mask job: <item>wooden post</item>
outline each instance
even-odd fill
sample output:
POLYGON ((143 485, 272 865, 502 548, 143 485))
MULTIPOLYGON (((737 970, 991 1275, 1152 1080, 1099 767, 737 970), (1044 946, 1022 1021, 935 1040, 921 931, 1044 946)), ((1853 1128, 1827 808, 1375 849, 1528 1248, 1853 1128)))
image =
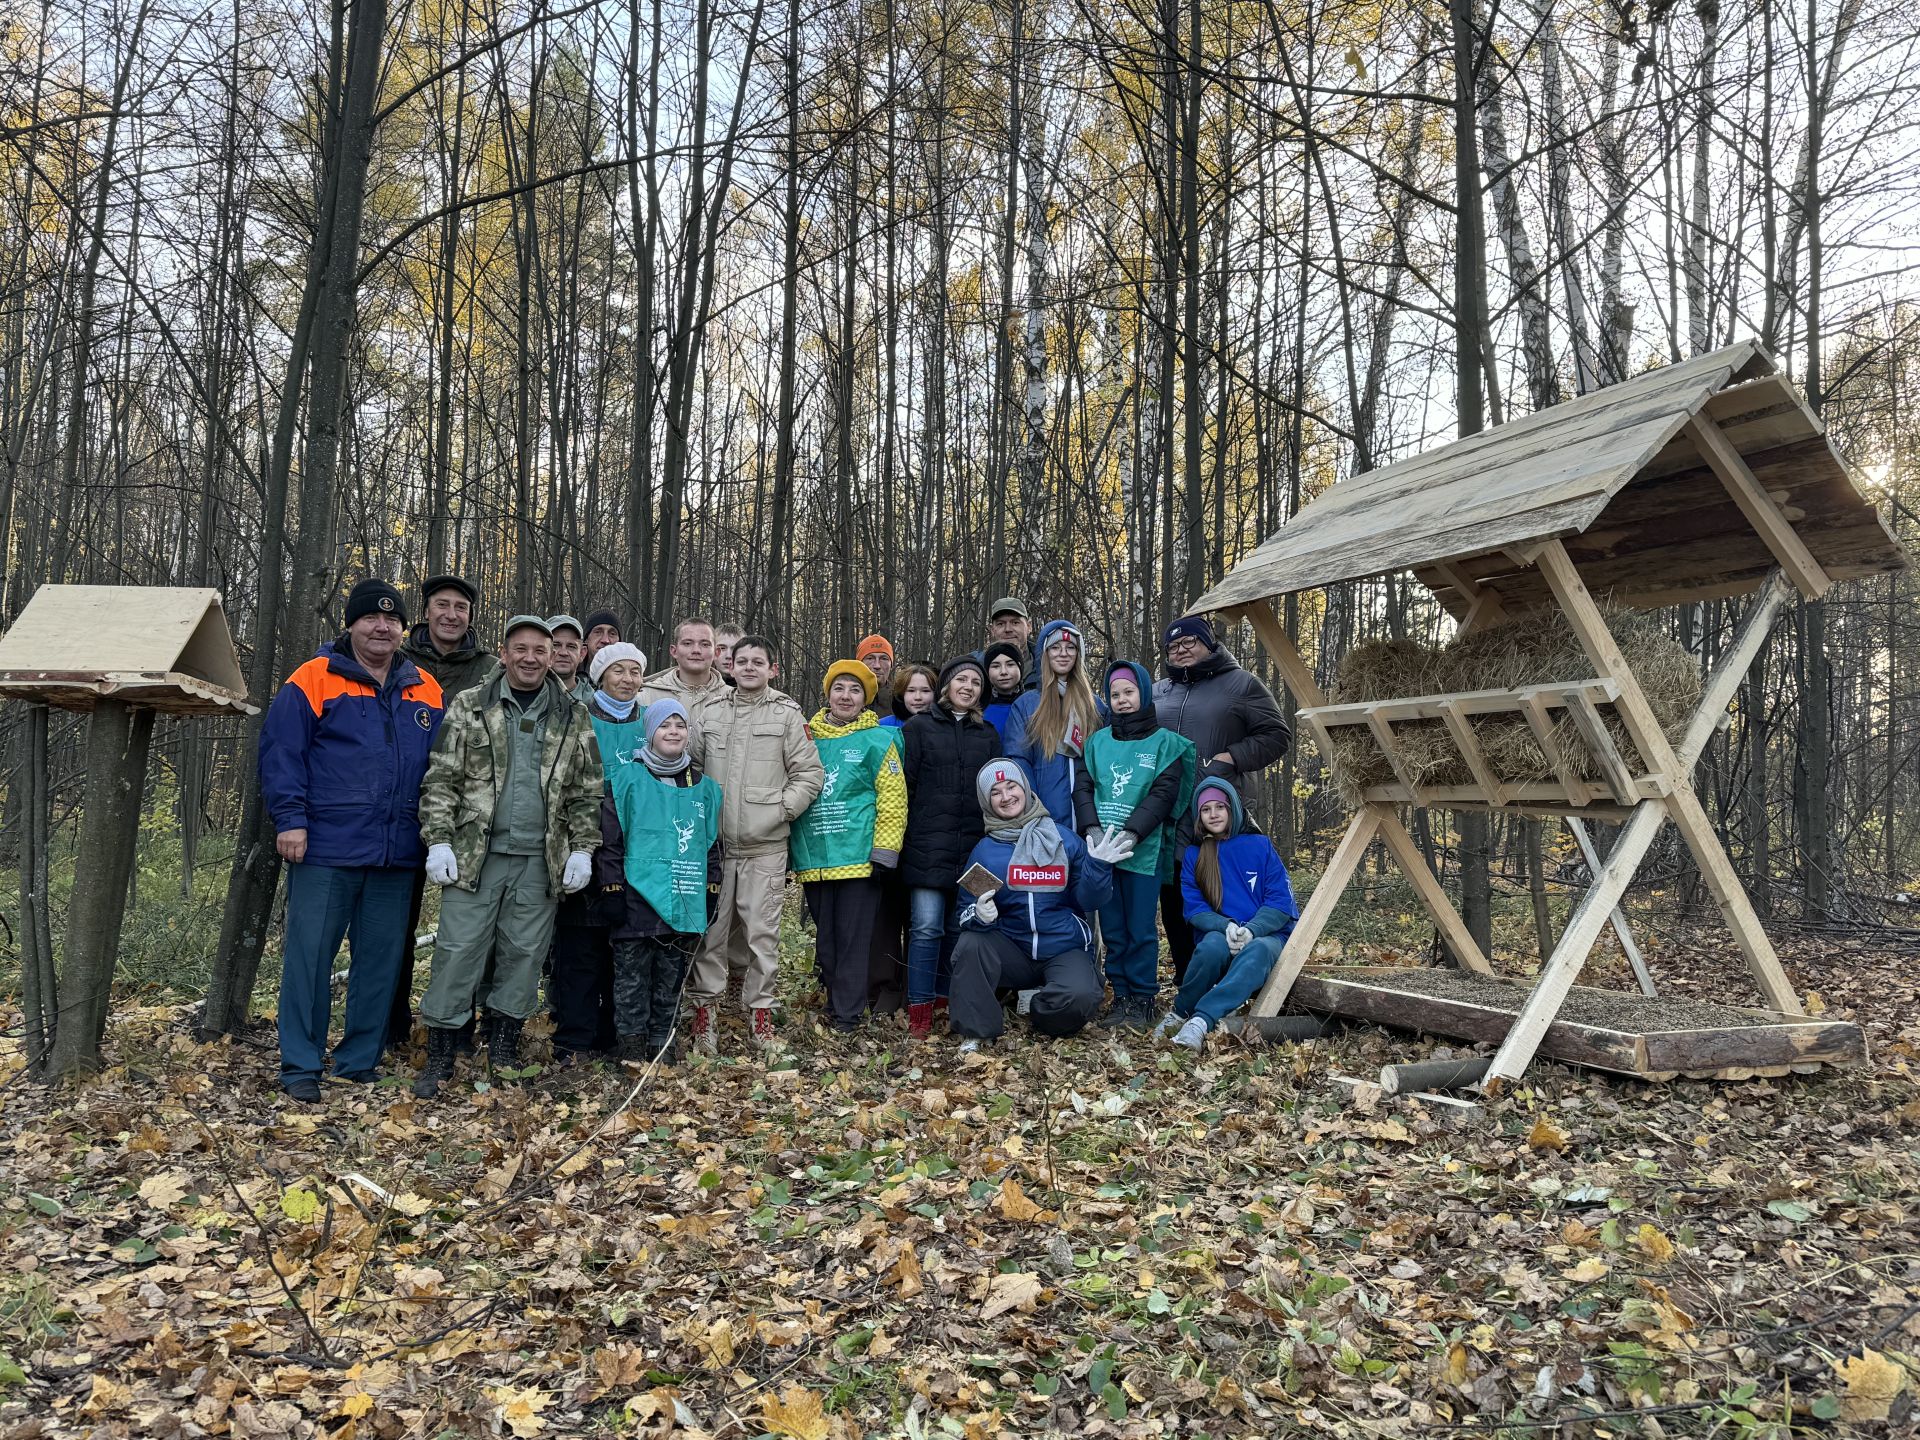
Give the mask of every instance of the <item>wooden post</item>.
POLYGON ((1833 582, 1741 456, 1711 417, 1699 412, 1686 421, 1686 434, 1722 483, 1737 506, 1801 593, 1812 600, 1821 597, 1833 582))
POLYGON ((64 962, 59 974, 59 1021, 49 1069, 55 1079, 98 1070, 137 835, 155 711, 149 708, 134 709, 125 702, 105 696, 96 703, 89 723, 85 808, 77 854, 64 962))
MULTIPOLYGON (((1622 908, 1616 906, 1609 918, 1643 994, 1652 997, 1656 995, 1656 987, 1634 936, 1627 916, 1622 908)), ((1590 876, 1598 876, 1602 862, 1582 820, 1574 816, 1566 816, 1565 824, 1574 837, 1587 865, 1590 876)))
POLYGON ((19 857, 21 925, 19 939, 26 1055, 29 1071, 41 1072, 48 1063, 58 1021, 58 985, 51 936, 48 896, 51 811, 48 770, 49 756, 49 707, 43 702, 28 705, 26 754, 21 768, 22 828, 19 857))
POLYGON ((1383 805, 1367 805, 1354 815, 1303 909, 1267 979, 1255 998, 1251 1012, 1256 1018, 1276 1015, 1320 936, 1339 899, 1380 827, 1380 812, 1389 808, 1383 805))

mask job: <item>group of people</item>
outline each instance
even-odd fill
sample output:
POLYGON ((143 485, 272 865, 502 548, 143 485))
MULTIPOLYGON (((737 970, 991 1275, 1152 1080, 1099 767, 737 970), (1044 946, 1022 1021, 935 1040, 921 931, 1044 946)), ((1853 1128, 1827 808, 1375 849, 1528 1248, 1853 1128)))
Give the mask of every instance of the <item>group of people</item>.
POLYGON ((1283 861, 1246 815, 1247 780, 1284 754, 1290 735, 1271 693, 1218 643, 1204 617, 1182 617, 1165 631, 1163 677, 1126 658, 1091 670, 1081 629, 1062 619, 1039 628, 1017 596, 994 602, 983 647, 935 666, 897 662, 887 637, 872 635, 827 669, 812 717, 779 688, 780 654, 770 639, 689 617, 673 628, 669 666, 653 674, 614 613, 512 616, 492 653, 474 635, 475 586, 446 574, 421 586, 422 620, 411 628, 401 592, 376 578, 351 590, 342 633, 289 677, 269 707, 259 748, 262 791, 288 878, 279 1028, 282 1086, 294 1099, 317 1100, 327 1057, 332 965, 343 937, 352 940, 344 1030, 330 1057, 335 1079, 371 1082, 386 1049, 410 1034, 413 948, 426 882, 442 891, 429 982, 419 1008, 428 1043, 413 1091, 430 1098, 484 1042, 495 1074, 519 1065, 521 1032, 546 987, 556 1058, 671 1059, 678 1034, 714 1054, 721 1000, 736 985, 753 1045, 774 1045, 780 921, 789 873, 800 882, 815 934, 814 967, 828 1027, 853 1031, 875 1012, 905 1007, 909 1035, 926 1038, 942 1020, 968 1050, 1002 1035, 1010 1008, 1041 1034, 1068 1035, 1093 1022, 1110 988, 1104 1026, 1152 1032, 1194 1049, 1262 984, 1297 914, 1283 861), (1175 999, 1158 1015, 1160 929, 1171 953, 1175 999))

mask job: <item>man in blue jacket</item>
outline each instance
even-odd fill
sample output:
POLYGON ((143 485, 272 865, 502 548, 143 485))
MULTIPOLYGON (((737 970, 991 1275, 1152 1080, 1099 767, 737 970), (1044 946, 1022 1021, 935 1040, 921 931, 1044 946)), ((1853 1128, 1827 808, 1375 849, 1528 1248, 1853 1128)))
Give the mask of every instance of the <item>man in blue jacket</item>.
POLYGON ((986 763, 974 782, 988 833, 971 851, 968 868, 979 865, 1000 881, 999 889, 975 896, 962 915, 952 961, 949 1020, 952 1030, 963 1037, 962 1051, 971 1051, 1004 1032, 1004 1011, 997 992, 1007 988, 1018 992, 1018 1008, 1041 1034, 1064 1036, 1078 1032, 1091 1019, 1103 998, 1104 986, 1092 954, 1092 933, 1088 917, 1112 897, 1112 866, 1131 853, 1133 840, 1126 832, 1103 832, 1091 846, 1054 822, 1038 798, 1020 761, 1002 758, 986 763))
POLYGON ((353 937, 344 1033, 331 1058, 336 1079, 363 1083, 377 1079, 401 957, 411 938, 407 924, 413 882, 424 856, 418 821, 419 790, 444 705, 439 684, 398 651, 407 623, 401 594, 382 580, 369 578, 354 586, 347 603, 345 632, 290 676, 269 707, 259 746, 260 785, 288 874, 279 1022, 282 1088, 297 1101, 318 1101, 331 1016, 330 985, 333 962, 344 936, 353 937))

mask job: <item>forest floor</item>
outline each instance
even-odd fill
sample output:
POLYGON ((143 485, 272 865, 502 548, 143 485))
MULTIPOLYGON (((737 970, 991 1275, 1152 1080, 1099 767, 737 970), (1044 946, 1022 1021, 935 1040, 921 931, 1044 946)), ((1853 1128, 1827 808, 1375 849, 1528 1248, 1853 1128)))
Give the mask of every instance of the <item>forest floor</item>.
MULTIPOLYGON (((916 1045, 890 1025, 840 1040, 790 1014, 791 1052, 773 1067, 735 1053, 651 1075, 592 1065, 488 1085, 469 1075, 435 1102, 415 1102, 398 1077, 375 1089, 330 1084, 317 1108, 278 1100, 270 1032, 207 1047, 192 1041, 185 1006, 151 1005, 116 1017, 107 1073, 74 1091, 0 1088, 0 1438, 63 1434, 384 1437, 454 1435, 965 1436, 1911 1434, 1920 1369, 1920 968, 1914 953, 1787 938, 1794 982, 1869 1031, 1873 1059, 1858 1071, 1743 1083, 1646 1085, 1539 1063, 1511 1096, 1477 1110, 1396 1098, 1338 1080, 1435 1052, 1435 1041, 1361 1027, 1301 1046, 1216 1042, 1202 1058, 1103 1038, 1011 1044, 964 1060, 949 1039, 916 1045)), ((1679 993, 1744 997, 1750 989, 1722 935, 1668 929, 1655 968, 1679 993)))

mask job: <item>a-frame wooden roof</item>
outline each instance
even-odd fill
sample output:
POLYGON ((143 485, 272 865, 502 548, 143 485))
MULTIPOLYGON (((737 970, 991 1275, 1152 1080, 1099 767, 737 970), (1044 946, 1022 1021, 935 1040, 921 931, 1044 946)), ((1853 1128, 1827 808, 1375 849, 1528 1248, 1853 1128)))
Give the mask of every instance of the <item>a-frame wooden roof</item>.
POLYGON ((217 590, 206 588, 73 585, 42 585, 0 642, 0 698, 38 699, 65 709, 88 710, 103 696, 171 714, 254 712, 217 590))
POLYGON ((1779 548, 1804 545, 1803 572, 1831 581, 1902 569, 1910 562, 1827 439, 1824 427, 1758 343, 1749 341, 1653 371, 1330 487, 1194 603, 1194 611, 1221 610, 1341 581, 1412 569, 1456 615, 1465 612, 1473 589, 1484 585, 1512 609, 1548 601, 1544 583, 1523 561, 1526 547, 1555 538, 1565 541, 1589 589, 1620 603, 1646 606, 1743 593, 1785 562, 1779 548), (1722 471, 1741 465, 1776 512, 1756 515, 1752 484, 1740 499, 1722 471))

